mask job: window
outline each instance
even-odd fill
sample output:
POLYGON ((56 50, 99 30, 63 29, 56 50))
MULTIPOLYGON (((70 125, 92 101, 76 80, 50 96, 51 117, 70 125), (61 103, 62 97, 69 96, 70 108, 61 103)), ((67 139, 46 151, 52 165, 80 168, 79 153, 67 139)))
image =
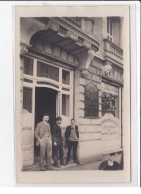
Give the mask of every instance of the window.
POLYGON ((32 88, 24 87, 23 88, 23 109, 25 109, 29 112, 31 113, 32 111, 32 88))
POLYGON ((102 115, 103 117, 106 113, 110 113, 114 115, 112 116, 119 118, 119 101, 118 96, 115 96, 111 94, 107 93, 103 93, 102 98, 102 115))
POLYGON ((25 57, 24 58, 24 74, 31 75, 32 77, 33 73, 33 59, 25 57))
POLYGON ((49 65, 39 61, 37 63, 37 76, 39 77, 43 77, 52 79, 56 81, 59 81, 59 68, 52 66, 49 65))
POLYGON ((70 72, 66 71, 67 70, 62 70, 62 83, 65 84, 69 85, 70 83, 70 72))
POLYGON ((99 92, 96 86, 93 82, 91 82, 87 84, 85 88, 85 117, 98 117, 99 109, 99 92))
POLYGON ((69 95, 62 94, 62 115, 69 116, 69 95))
POLYGON ((113 38, 112 37, 113 32, 111 31, 113 31, 112 28, 112 18, 108 17, 107 18, 107 37, 111 42, 113 38))

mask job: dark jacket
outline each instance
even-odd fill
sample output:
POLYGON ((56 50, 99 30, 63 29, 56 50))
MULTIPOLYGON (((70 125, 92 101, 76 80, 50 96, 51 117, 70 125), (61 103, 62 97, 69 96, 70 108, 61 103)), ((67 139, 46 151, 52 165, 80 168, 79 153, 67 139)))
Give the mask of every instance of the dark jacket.
MULTIPOLYGON (((68 141, 69 136, 70 138, 71 130, 71 124, 69 127, 68 125, 65 132, 66 144, 68 141)), ((79 133, 78 126, 75 126, 76 135, 79 139, 79 133)))
POLYGON ((54 142, 58 143, 62 143, 63 139, 62 136, 61 127, 56 124, 52 127, 51 132, 52 136, 52 140, 53 144, 54 142))

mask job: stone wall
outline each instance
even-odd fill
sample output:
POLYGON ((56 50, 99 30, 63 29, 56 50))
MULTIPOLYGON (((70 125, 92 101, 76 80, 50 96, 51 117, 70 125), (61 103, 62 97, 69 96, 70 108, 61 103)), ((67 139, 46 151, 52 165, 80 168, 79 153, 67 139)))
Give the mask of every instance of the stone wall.
MULTIPOLYGON (((93 82, 97 87, 99 90, 101 86, 101 84, 102 64, 98 64, 101 62, 94 60, 91 64, 89 70, 90 71, 88 76, 84 78, 81 74, 80 70, 78 68, 75 72, 75 100, 74 98, 75 106, 75 112, 74 110, 75 115, 74 115, 76 120, 79 127, 80 137, 79 142, 80 140, 79 152, 80 162, 83 163, 92 161, 100 159, 102 156, 102 151, 101 130, 101 118, 100 120, 101 114, 101 98, 99 98, 99 116, 100 117, 91 119, 89 118, 85 118, 85 106, 84 102, 85 98, 85 87, 89 82, 93 82)), ((99 95, 101 95, 100 92, 99 95)))

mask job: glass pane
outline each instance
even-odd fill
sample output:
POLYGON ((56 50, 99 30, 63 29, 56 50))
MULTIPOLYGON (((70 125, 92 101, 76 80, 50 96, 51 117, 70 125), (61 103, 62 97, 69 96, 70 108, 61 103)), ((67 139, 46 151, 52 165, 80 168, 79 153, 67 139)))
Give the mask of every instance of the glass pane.
POLYGON ((112 37, 112 20, 110 18, 110 34, 112 37))
POLYGON ((69 95, 66 95, 62 94, 62 115, 69 116, 69 95))
POLYGON ((109 18, 107 18, 107 33, 109 33, 109 18))
POLYGON ((102 98, 102 116, 103 116, 107 113, 109 113, 114 114, 112 115, 118 118, 119 118, 119 98, 118 96, 114 96, 111 94, 107 93, 103 93, 102 98))
POLYGON ((66 71, 67 70, 62 70, 62 83, 65 84, 69 85, 70 83, 70 72, 66 71))
POLYGON ((97 88, 94 83, 91 82, 87 84, 85 90, 85 117, 98 117, 99 109, 99 93, 97 88))
POLYGON ((52 66, 48 66, 48 78, 52 79, 56 81, 59 81, 59 68, 57 68, 52 66))
POLYGON ((33 59, 25 57, 24 58, 24 74, 31 75, 33 75, 33 59))
POLYGON ((31 113, 32 111, 32 88, 23 87, 23 109, 25 109, 29 112, 31 113))
POLYGON ((42 62, 39 62, 38 60, 37 65, 37 76, 39 77, 43 77, 52 79, 56 81, 59 81, 59 68, 52 66, 49 65, 42 62))

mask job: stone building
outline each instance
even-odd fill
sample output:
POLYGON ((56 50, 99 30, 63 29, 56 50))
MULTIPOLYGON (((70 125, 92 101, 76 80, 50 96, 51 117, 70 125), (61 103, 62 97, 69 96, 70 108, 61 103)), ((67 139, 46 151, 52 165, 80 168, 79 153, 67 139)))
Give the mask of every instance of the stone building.
POLYGON ((42 114, 47 111, 50 115, 50 123, 52 124, 56 116, 62 116, 62 128, 64 133, 66 127, 70 122, 71 118, 75 118, 79 127, 80 135, 80 147, 79 152, 80 162, 83 163, 100 159, 105 154, 118 152, 122 150, 122 100, 123 78, 123 61, 122 38, 122 32, 123 18, 118 17, 90 18, 81 18, 77 17, 67 18, 64 17, 60 18, 20 18, 20 28, 21 32, 20 37, 20 58, 21 62, 20 66, 21 72, 21 98, 22 120, 22 146, 23 166, 33 165, 36 153, 36 147, 34 141, 34 131, 37 123, 42 120, 42 114))

